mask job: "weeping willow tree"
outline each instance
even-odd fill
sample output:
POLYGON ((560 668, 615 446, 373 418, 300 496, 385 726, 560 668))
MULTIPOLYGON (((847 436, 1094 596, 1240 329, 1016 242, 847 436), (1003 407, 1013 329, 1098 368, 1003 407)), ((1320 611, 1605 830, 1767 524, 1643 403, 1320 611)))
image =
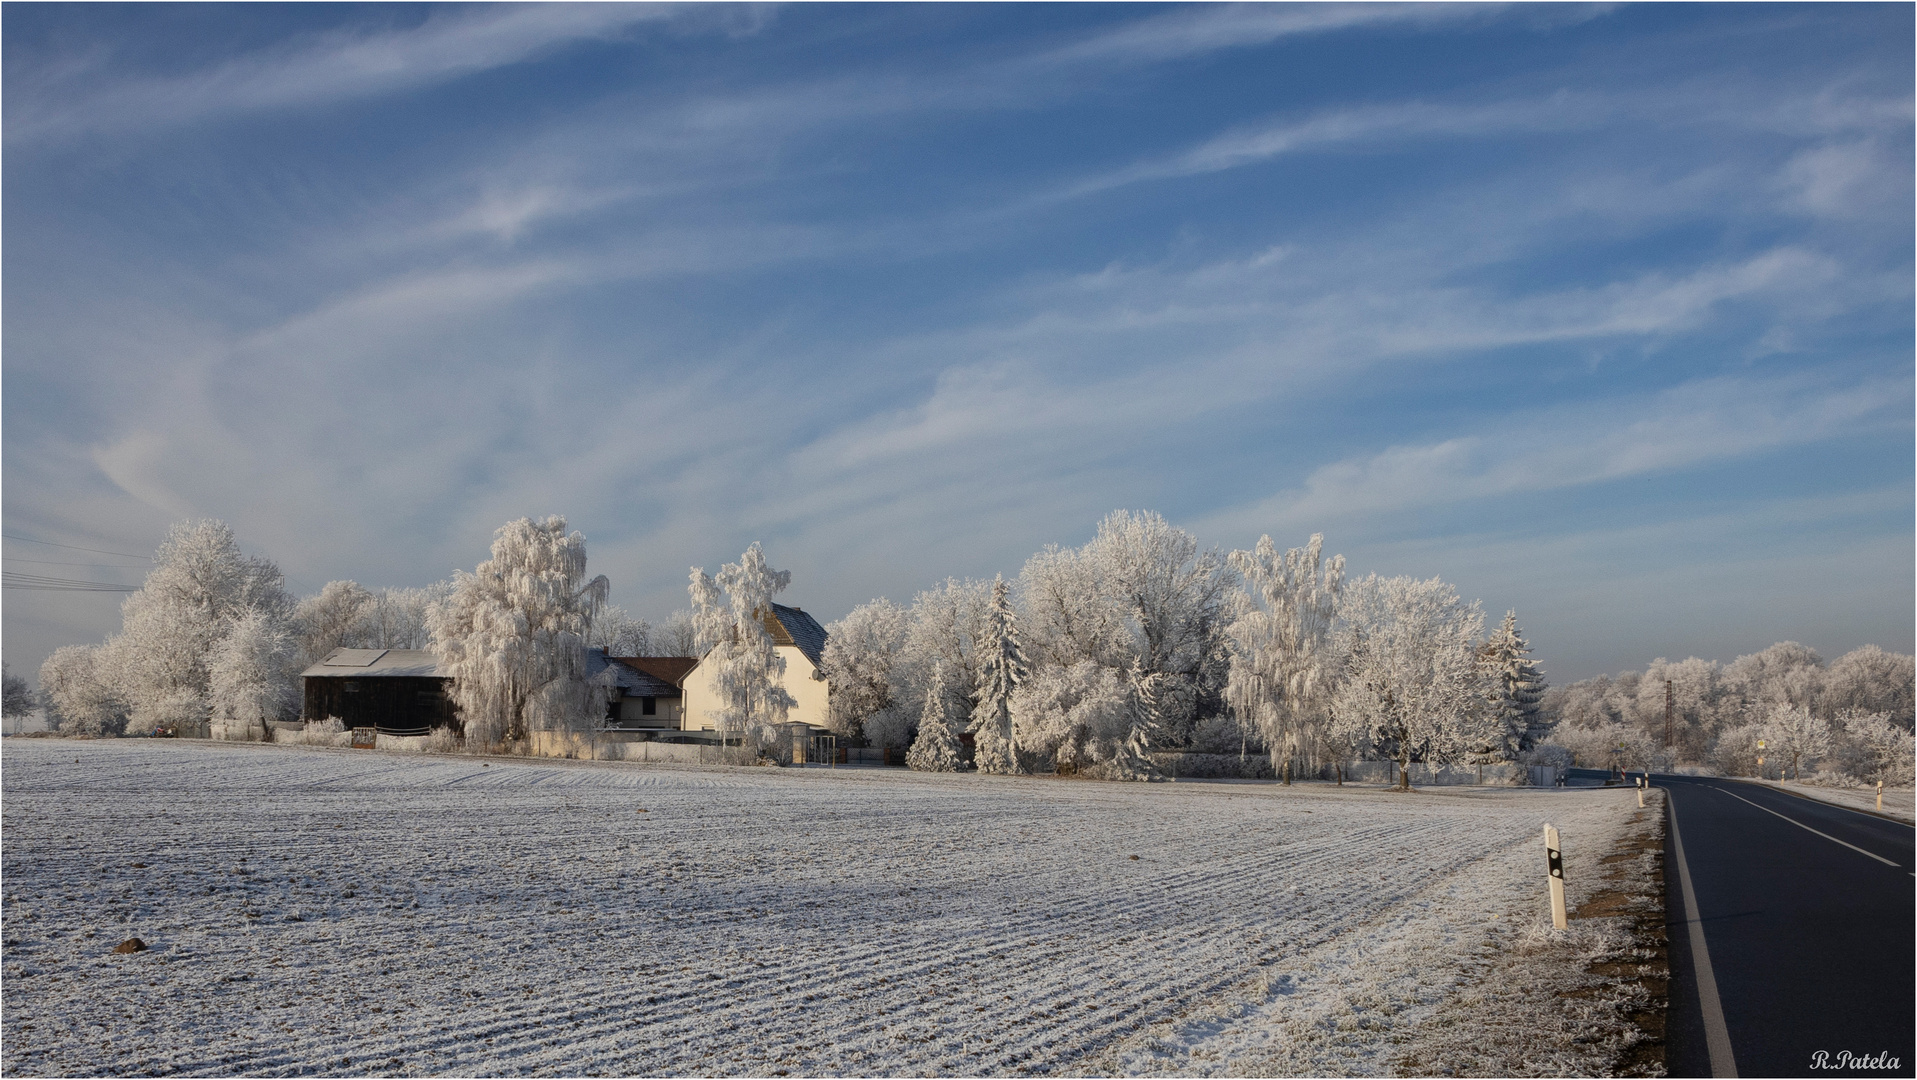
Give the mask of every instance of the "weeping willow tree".
POLYGON ((1314 533, 1305 549, 1291 548, 1280 557, 1269 536, 1262 537, 1253 551, 1232 551, 1229 562, 1244 578, 1249 595, 1244 595, 1228 631, 1233 647, 1225 699, 1244 725, 1260 733, 1276 764, 1282 753, 1284 781, 1290 783, 1292 758, 1304 747, 1317 743, 1337 666, 1331 635, 1343 587, 1344 557, 1322 558, 1323 535, 1314 533))
POLYGON ((431 617, 431 647, 452 683, 451 696, 459 709, 468 739, 486 745, 525 738, 532 730, 582 730, 604 711, 603 691, 587 682, 586 649, 595 619, 606 602, 610 585, 604 575, 586 580, 587 554, 583 535, 567 531, 565 518, 555 516, 539 521, 524 517, 498 529, 488 559, 472 573, 456 572, 452 593, 431 617))

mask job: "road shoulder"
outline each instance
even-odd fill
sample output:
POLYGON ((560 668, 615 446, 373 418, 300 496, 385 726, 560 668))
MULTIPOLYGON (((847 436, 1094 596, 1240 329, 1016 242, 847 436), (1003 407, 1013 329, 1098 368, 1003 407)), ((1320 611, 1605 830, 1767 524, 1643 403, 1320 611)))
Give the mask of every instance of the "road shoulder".
POLYGON ((1722 777, 1721 779, 1741 784, 1767 788, 1810 801, 1817 802, 1907 825, 1917 825, 1917 793, 1910 789, 1885 789, 1882 812, 1875 809, 1875 790, 1834 788, 1742 777, 1722 777))

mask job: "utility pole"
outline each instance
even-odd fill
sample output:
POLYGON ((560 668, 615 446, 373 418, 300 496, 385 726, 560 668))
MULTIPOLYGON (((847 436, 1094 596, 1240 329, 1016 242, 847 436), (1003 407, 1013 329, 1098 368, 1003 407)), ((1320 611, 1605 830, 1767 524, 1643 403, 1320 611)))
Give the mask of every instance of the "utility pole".
POLYGON ((1666 735, 1665 744, 1667 748, 1673 746, 1674 693, 1672 680, 1666 679, 1666 735))

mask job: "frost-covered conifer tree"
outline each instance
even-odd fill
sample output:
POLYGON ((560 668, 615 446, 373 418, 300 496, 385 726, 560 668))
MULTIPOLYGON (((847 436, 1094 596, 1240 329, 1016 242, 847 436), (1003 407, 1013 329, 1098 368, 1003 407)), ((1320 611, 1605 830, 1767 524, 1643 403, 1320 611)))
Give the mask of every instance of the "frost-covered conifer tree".
MULTIPOLYGON (((829 723, 840 736, 858 744, 863 739, 867 723, 875 721, 880 728, 890 727, 901 711, 903 703, 895 696, 895 667, 907 639, 907 613, 882 597, 861 605, 827 627, 827 639, 822 658, 829 685, 829 723)), ((940 663, 934 663, 937 677, 948 683, 941 693, 949 693, 949 681, 940 663)))
POLYGON ((931 684, 928 688, 919 720, 918 733, 907 754, 907 766, 913 770, 939 772, 957 772, 963 769, 962 753, 953 712, 950 687, 943 665, 935 665, 931 684))
POLYGON ((1283 777, 1290 782, 1292 757, 1322 724, 1337 668, 1330 639, 1344 581, 1344 557, 1322 558, 1323 535, 1314 533, 1305 549, 1289 549, 1281 558, 1269 536, 1263 536, 1252 551, 1232 551, 1229 562, 1244 578, 1250 595, 1241 595, 1229 631, 1234 646, 1225 697, 1240 719, 1262 735, 1275 760, 1284 755, 1283 777))
POLYGON ((1408 766, 1414 760, 1445 764, 1484 738, 1486 685, 1473 645, 1482 631, 1482 614, 1476 603, 1464 604, 1452 587, 1439 579, 1379 578, 1374 573, 1346 588, 1343 608, 1347 625, 1346 672, 1331 701, 1332 722, 1356 743, 1372 745, 1399 762, 1401 788, 1409 789, 1408 766))
POLYGON ((1541 667, 1529 655, 1530 647, 1516 623, 1514 611, 1508 611, 1499 629, 1493 632, 1479 652, 1480 661, 1491 681, 1491 710, 1498 723, 1492 732, 1497 738, 1474 748, 1489 760, 1511 761, 1541 742, 1550 725, 1539 706, 1546 686, 1541 667))
POLYGON ((296 676, 301 666, 296 642, 287 621, 254 609, 239 616, 216 647, 209 667, 212 736, 217 739, 259 741, 269 738, 269 722, 287 717, 297 706, 296 676))
POLYGON ((490 555, 472 574, 457 571, 451 596, 432 613, 432 648, 452 682, 451 696, 459 708, 467 739, 483 746, 524 738, 533 730, 582 729, 604 713, 603 692, 587 681, 586 649, 594 620, 604 605, 610 585, 604 575, 586 580, 587 556, 583 535, 567 531, 564 517, 552 516, 541 522, 524 517, 497 530, 490 555))
POLYGON ((781 682, 786 666, 764 624, 772 615, 772 597, 790 585, 791 572, 770 569, 759 544, 755 541, 737 562, 724 565, 715 581, 700 568, 692 568, 689 592, 700 647, 705 650, 701 665, 720 701, 719 727, 723 734, 764 745, 777 739, 775 725, 783 723, 794 701, 781 682))
POLYGON ((1112 779, 1135 781, 1155 781, 1163 779, 1150 756, 1152 746, 1162 730, 1159 690, 1165 679, 1163 673, 1147 672, 1135 666, 1130 676, 1130 729, 1111 761, 1109 774, 1112 779))
POLYGON ((1015 615, 1009 603, 1007 586, 1001 576, 994 581, 987 633, 980 649, 980 671, 977 703, 972 714, 969 730, 974 736, 974 763, 981 772, 1006 774, 1029 771, 1020 767, 1013 737, 1011 706, 1012 696, 1027 673, 1015 615))

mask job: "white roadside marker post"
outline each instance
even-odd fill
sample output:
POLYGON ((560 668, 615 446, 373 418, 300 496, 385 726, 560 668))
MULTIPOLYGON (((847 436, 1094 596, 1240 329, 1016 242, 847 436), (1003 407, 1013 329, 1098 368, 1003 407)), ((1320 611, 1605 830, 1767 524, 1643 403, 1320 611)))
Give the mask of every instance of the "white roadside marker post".
POLYGON ((1645 778, 1641 776, 1637 782, 1637 802, 1640 809, 1645 807, 1644 798, 1646 782, 1645 778))
POLYGON ((1547 851, 1549 886, 1553 925, 1557 929, 1567 928, 1563 873, 1559 833, 1553 825, 1545 824, 1544 829, 1544 840, 1547 851))
POLYGON ((1882 780, 1876 781, 1876 808, 1880 813, 1882 809, 1883 791, 1884 784, 1882 780))

